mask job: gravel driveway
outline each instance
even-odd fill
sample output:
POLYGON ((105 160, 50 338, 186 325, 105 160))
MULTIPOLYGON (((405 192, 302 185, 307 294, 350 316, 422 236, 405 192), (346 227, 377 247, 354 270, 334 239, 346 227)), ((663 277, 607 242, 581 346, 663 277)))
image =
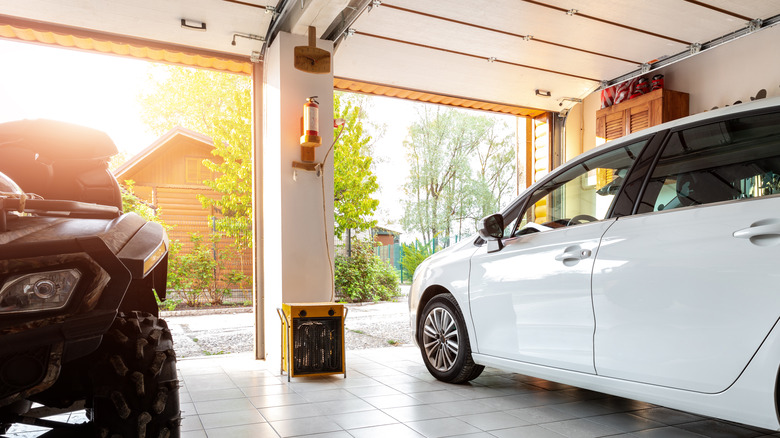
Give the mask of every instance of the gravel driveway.
MULTIPOLYGON (((176 351, 179 358, 231 353, 248 352, 253 350, 254 316, 249 309, 234 310, 230 309, 223 313, 214 313, 191 315, 183 315, 172 312, 163 312, 161 316, 166 320, 172 332, 176 351)), ((348 350, 384 347, 392 345, 402 345, 411 343, 406 296, 399 298, 399 302, 389 302, 354 304, 347 304, 348 312, 345 322, 345 343, 348 350)))

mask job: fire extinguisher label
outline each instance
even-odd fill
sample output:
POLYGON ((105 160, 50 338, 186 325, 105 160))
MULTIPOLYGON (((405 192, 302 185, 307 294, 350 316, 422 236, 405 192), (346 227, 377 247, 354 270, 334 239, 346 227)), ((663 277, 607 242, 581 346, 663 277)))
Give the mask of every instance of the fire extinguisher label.
POLYGON ((306 114, 304 118, 304 133, 307 135, 318 135, 318 111, 317 107, 313 106, 306 106, 306 114))

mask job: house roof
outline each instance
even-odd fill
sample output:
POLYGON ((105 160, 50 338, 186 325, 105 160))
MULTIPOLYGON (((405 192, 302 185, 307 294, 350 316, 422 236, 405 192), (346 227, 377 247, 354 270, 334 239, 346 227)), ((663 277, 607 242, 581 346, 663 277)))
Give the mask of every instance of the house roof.
POLYGON ((138 167, 156 152, 168 146, 172 140, 180 136, 188 137, 212 147, 213 143, 212 139, 204 134, 180 126, 176 126, 154 141, 154 142, 132 157, 113 171, 116 178, 121 181, 121 177, 129 173, 138 167))
POLYGON ((399 236, 403 233, 401 232, 392 230, 384 227, 379 226, 375 226, 371 228, 375 234, 382 235, 388 235, 399 236))

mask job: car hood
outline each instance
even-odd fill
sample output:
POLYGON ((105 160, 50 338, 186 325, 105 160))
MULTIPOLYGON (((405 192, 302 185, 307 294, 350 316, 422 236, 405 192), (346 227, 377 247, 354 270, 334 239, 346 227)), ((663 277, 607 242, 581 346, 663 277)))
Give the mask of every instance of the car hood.
POLYGON ((142 217, 132 213, 112 219, 98 219, 47 217, 8 217, 7 231, 0 233, 0 253, 5 245, 58 241, 96 236, 101 238, 116 255, 124 246, 146 222, 142 217))

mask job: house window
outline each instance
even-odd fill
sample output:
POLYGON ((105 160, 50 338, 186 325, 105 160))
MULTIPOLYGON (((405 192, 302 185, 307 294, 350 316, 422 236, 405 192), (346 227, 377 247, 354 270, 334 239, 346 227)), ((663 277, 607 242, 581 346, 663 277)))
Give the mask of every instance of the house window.
POLYGON ((212 179, 212 174, 210 170, 203 165, 204 158, 194 157, 186 157, 186 182, 189 183, 203 184, 203 181, 212 179))

